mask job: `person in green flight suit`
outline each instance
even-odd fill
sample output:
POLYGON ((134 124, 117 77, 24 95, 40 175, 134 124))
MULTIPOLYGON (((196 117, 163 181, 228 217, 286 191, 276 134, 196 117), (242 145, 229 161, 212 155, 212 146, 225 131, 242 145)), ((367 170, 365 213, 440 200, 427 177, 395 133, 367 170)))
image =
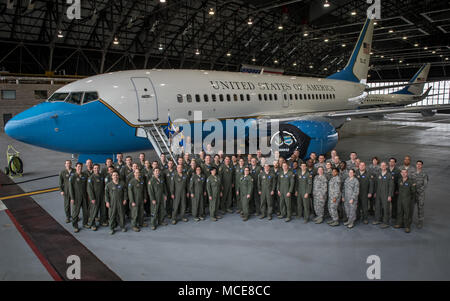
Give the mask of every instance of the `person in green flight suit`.
POLYGON ((188 195, 188 180, 186 175, 183 171, 183 165, 179 164, 176 169, 178 169, 174 176, 171 185, 171 191, 172 195, 171 196, 173 200, 172 220, 172 224, 177 224, 177 216, 179 211, 182 221, 187 222, 188 220, 185 215, 186 205, 186 198, 188 195))
POLYGON ((282 170, 279 174, 278 181, 277 179, 278 194, 280 198, 280 204, 281 214, 277 217, 281 219, 285 217, 285 222, 291 221, 291 196, 294 192, 294 187, 295 179, 293 173, 289 169, 288 165, 285 161, 282 165, 282 170))
POLYGON ((232 192, 234 185, 234 172, 233 168, 231 164, 231 160, 229 156, 225 156, 224 162, 219 168, 219 177, 221 182, 222 190, 222 197, 220 201, 219 209, 223 212, 232 213, 232 192))
POLYGON ((220 180, 219 176, 215 173, 217 173, 217 169, 213 166, 210 170, 211 174, 207 179, 206 185, 209 201, 209 205, 210 217, 212 221, 216 221, 222 217, 218 214, 218 208, 219 200, 222 195, 221 191, 220 180))
POLYGON ((164 177, 160 175, 161 172, 159 167, 155 167, 153 170, 153 176, 147 183, 147 187, 151 204, 151 229, 154 230, 160 225, 168 225, 164 220, 166 212, 165 211, 164 205, 167 198, 167 188, 164 177))
POLYGON ((312 191, 313 183, 313 179, 311 174, 307 171, 307 167, 306 163, 301 163, 300 168, 296 176, 296 190, 295 194, 297 198, 297 218, 301 218, 303 215, 304 223, 308 223, 311 214, 310 209, 310 198, 312 191))
POLYGON ((109 219, 110 233, 111 235, 115 233, 115 228, 117 225, 117 220, 119 221, 119 225, 122 230, 122 232, 126 232, 125 221, 125 216, 124 207, 127 203, 127 188, 124 182, 120 180, 119 172, 115 170, 112 174, 112 181, 107 184, 105 188, 105 197, 106 207, 109 208, 109 219))
POLYGON ((405 232, 409 234, 411 230, 412 219, 411 210, 416 198, 416 184, 408 175, 408 170, 402 168, 401 173, 401 178, 398 185, 399 188, 397 214, 396 224, 393 228, 400 228, 405 227, 405 232))
POLYGON ((145 227, 148 225, 144 223, 144 206, 147 202, 147 191, 145 181, 145 177, 141 176, 141 172, 139 168, 134 169, 134 177, 128 183, 128 195, 131 217, 131 225, 134 232, 139 232, 141 227, 145 227))
POLYGON ((70 188, 70 184, 69 180, 71 176, 75 173, 75 169, 72 168, 72 163, 70 160, 66 160, 65 163, 65 169, 59 173, 59 186, 60 192, 64 199, 64 210, 66 217, 66 223, 70 222, 71 215, 70 194, 69 190, 70 188))
POLYGON ((79 162, 76 165, 76 172, 71 176, 69 180, 70 184, 69 187, 69 191, 72 207, 72 224, 75 233, 79 233, 78 222, 79 218, 80 208, 82 209, 83 219, 83 226, 86 228, 90 228, 88 225, 89 210, 88 209, 87 196, 86 187, 87 179, 86 174, 82 172, 83 164, 79 162))
MULTIPOLYGON (((189 189, 192 202, 192 215, 195 221, 204 220, 204 208, 203 201, 206 196, 206 180, 203 174, 202 175, 202 170, 200 166, 195 167, 195 173, 191 176, 189 189)), ((195 161, 192 160, 193 165, 196 165, 195 161)))
POLYGON ((271 172, 269 164, 264 164, 264 171, 260 172, 258 176, 258 184, 257 186, 259 190, 258 192, 260 197, 261 207, 261 214, 260 219, 265 218, 267 212, 268 221, 272 219, 273 203, 273 197, 275 193, 276 185, 277 180, 272 172, 271 172))
POLYGON ((254 186, 253 183, 253 179, 250 175, 250 171, 249 167, 245 167, 244 171, 244 175, 239 179, 239 184, 238 188, 237 195, 240 196, 240 200, 242 208, 242 215, 243 221, 247 221, 249 218, 249 204, 253 191, 254 186))
POLYGON ((93 231, 97 231, 97 226, 95 222, 95 219, 97 216, 100 209, 100 223, 102 224, 106 223, 106 205, 104 201, 104 179, 100 172, 100 167, 98 164, 94 164, 93 169, 93 173, 88 179, 87 185, 87 189, 89 205, 89 213, 88 226, 90 226, 93 231))

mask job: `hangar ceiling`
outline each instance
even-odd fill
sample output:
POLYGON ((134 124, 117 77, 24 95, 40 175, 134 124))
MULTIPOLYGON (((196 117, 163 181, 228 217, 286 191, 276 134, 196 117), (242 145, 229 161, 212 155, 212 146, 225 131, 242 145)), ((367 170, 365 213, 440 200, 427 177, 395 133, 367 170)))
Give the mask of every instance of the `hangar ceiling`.
MULTIPOLYGON (((157 0, 81 0, 81 19, 69 20, 66 13, 69 6, 66 1, 0 0, 0 71, 25 74, 42 74, 50 70, 56 74, 85 75, 128 69, 153 68, 188 68, 239 71, 241 64, 255 64, 285 69, 286 74, 321 76, 327 76, 344 67, 366 17, 366 11, 369 5, 365 0, 329 0, 330 7, 324 8, 325 0, 301 0, 281 1, 253 0, 249 1, 203 0, 166 0, 164 4, 157 0)), ((423 63, 430 62, 433 66, 430 78, 446 78, 450 72, 449 63, 450 1, 381 0, 381 18, 375 28, 370 77, 374 80, 409 79, 423 63)))

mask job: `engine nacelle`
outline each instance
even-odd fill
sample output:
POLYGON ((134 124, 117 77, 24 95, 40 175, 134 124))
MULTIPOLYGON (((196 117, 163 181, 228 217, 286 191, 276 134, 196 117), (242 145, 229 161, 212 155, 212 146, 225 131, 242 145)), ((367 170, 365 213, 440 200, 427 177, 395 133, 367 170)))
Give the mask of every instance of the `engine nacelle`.
POLYGON ((423 110, 422 112, 421 110, 421 115, 424 117, 431 117, 435 116, 436 112, 435 110, 423 110))
POLYGON ((271 138, 271 146, 275 143, 278 144, 280 155, 286 158, 290 157, 295 150, 300 150, 300 158, 307 158, 313 152, 320 154, 325 154, 336 147, 338 140, 338 134, 335 129, 330 123, 325 121, 303 120, 297 120, 279 124, 279 132, 275 133, 271 138))

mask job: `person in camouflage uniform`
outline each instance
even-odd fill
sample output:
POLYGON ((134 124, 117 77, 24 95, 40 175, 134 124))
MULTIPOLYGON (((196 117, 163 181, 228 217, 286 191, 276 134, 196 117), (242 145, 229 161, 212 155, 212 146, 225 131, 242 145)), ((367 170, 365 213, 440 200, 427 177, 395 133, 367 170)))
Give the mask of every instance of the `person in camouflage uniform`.
POLYGON ((291 197, 294 193, 295 185, 295 178, 293 173, 289 169, 288 163, 284 162, 282 166, 283 170, 280 173, 277 182, 278 191, 278 195, 280 198, 280 204, 281 214, 277 217, 281 219, 285 217, 285 222, 291 221, 291 197))
POLYGON ((276 185, 276 180, 273 174, 270 170, 269 164, 264 164, 264 171, 260 172, 258 176, 258 184, 257 186, 259 190, 259 194, 261 203, 261 214, 260 219, 265 218, 267 212, 268 221, 272 219, 273 203, 273 196, 275 191, 276 185))
POLYGON ((151 203, 151 229, 154 230, 160 225, 168 225, 164 220, 166 212, 164 206, 167 199, 167 186, 164 178, 160 174, 160 168, 156 166, 153 170, 153 177, 150 178, 147 183, 147 188, 149 196, 151 203))
POLYGON ((411 214, 411 218, 413 218, 414 209, 414 205, 417 204, 418 214, 418 223, 417 227, 420 229, 423 227, 424 213, 425 191, 429 181, 428 176, 423 170, 423 161, 419 160, 416 163, 416 169, 411 176, 412 179, 415 183, 416 187, 415 203, 412 204, 411 214))
POLYGON ((344 224, 346 226, 350 229, 354 227, 354 223, 356 219, 356 211, 358 202, 359 190, 359 182, 357 178, 355 178, 355 171, 351 168, 348 173, 348 177, 345 181, 344 185, 342 201, 344 202, 344 205, 348 219, 344 224))
POLYGON ((69 188, 70 190, 70 184, 69 180, 71 176, 75 173, 75 169, 72 168, 72 163, 70 160, 66 160, 65 163, 65 169, 59 173, 59 186, 60 192, 64 199, 64 209, 66 217, 66 223, 70 223, 71 213, 70 193, 69 188))
POLYGON ((95 224, 95 220, 97 216, 100 208, 100 222, 102 225, 106 224, 107 217, 106 216, 106 205, 104 201, 104 179, 99 172, 100 172, 100 167, 97 163, 93 167, 93 174, 88 178, 87 185, 87 190, 89 205, 89 213, 88 226, 90 226, 93 231, 97 231, 97 225, 95 224))
POLYGON ((323 167, 319 167, 317 171, 318 174, 314 177, 313 184, 314 205, 314 209, 317 216, 314 220, 315 224, 319 224, 323 222, 324 212, 324 208, 326 201, 327 197, 328 183, 326 176, 324 175, 324 171, 323 167))
MULTIPOLYGON (((206 196, 206 180, 203 174, 202 175, 202 170, 200 166, 196 166, 195 173, 191 176, 189 189, 192 202, 192 215, 195 221, 204 220, 204 207, 203 203, 206 196)), ((193 164, 196 165, 195 161, 192 159, 193 164)))
POLYGON ((339 222, 338 207, 341 200, 341 179, 339 175, 339 170, 336 168, 332 168, 332 176, 329 181, 328 188, 328 206, 330 215, 332 219, 327 223, 331 226, 339 226, 339 222))
POLYGON ((413 180, 408 177, 408 171, 405 169, 401 169, 401 178, 399 181, 399 191, 397 215, 396 224, 393 228, 400 228, 405 227, 405 232, 410 234, 410 230, 412 221, 411 207, 412 208, 415 201, 416 193, 416 184, 413 180))
POLYGON ((253 185, 253 179, 250 175, 250 170, 247 166, 244 169, 244 174, 240 177, 239 182, 237 194, 238 198, 239 196, 242 208, 242 213, 241 215, 243 219, 243 221, 247 221, 249 217, 249 204, 254 186, 253 185))
POLYGON ((312 190, 313 182, 313 178, 311 174, 307 170, 306 163, 301 163, 301 167, 300 171, 296 174, 296 184, 295 193, 297 205, 297 218, 301 218, 303 215, 304 223, 308 223, 311 214, 310 209, 310 199, 312 190))

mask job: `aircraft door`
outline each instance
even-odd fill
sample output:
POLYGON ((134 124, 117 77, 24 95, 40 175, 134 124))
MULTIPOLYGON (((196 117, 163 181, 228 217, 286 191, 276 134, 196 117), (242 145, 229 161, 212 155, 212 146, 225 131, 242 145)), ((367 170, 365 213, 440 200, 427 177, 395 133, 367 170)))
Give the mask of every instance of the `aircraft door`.
POLYGON ((157 97, 154 88, 153 84, 149 78, 145 77, 132 77, 131 80, 134 86, 136 93, 138 108, 138 121, 142 122, 154 120, 158 119, 158 110, 157 97))

